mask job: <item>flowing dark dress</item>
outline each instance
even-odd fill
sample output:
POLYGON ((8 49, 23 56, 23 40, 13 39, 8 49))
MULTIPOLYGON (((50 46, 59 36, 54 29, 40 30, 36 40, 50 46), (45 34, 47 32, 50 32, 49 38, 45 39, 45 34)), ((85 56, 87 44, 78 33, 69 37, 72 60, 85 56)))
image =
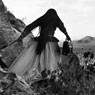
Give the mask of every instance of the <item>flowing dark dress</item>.
POLYGON ((31 41, 31 45, 29 47, 25 48, 25 49, 16 59, 9 69, 10 69, 11 72, 14 72, 20 76, 27 78, 32 77, 32 74, 34 70, 38 70, 36 71, 41 72, 46 69, 47 70, 48 70, 52 71, 57 69, 57 64, 59 60, 59 56, 58 51, 59 48, 58 43, 58 39, 57 39, 51 35, 47 34, 49 35, 47 36, 40 37, 42 36, 36 37, 32 40, 31 41), (45 45, 44 49, 41 51, 40 52, 42 44, 45 45))
POLYGON ((25 38, 26 35, 30 33, 30 31, 34 29, 35 27, 39 26, 40 28, 40 35, 39 37, 35 37, 31 42, 31 45, 29 47, 25 48, 25 49, 16 59, 9 69, 9 71, 14 72, 19 75, 23 77, 28 78, 32 76, 33 71, 35 71, 35 70, 39 72, 41 72, 46 69, 47 70, 48 70, 52 71, 57 69, 57 64, 59 61, 59 53, 57 52, 59 47, 58 46, 58 39, 54 37, 54 33, 57 27, 68 37, 68 35, 65 28, 63 23, 61 21, 58 16, 54 15, 55 16, 49 16, 49 17, 45 15, 41 17, 26 27, 25 31, 27 31, 22 34, 25 38))

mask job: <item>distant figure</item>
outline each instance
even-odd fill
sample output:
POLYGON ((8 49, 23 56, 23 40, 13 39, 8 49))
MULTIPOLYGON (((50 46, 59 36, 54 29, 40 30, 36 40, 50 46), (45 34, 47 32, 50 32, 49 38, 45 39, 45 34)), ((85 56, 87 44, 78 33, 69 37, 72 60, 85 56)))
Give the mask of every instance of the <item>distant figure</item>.
POLYGON ((29 47, 23 51, 21 55, 18 57, 10 68, 10 71, 12 71, 22 76, 29 75, 29 73, 31 77, 31 72, 32 74, 34 68, 40 72, 40 73, 46 69, 47 70, 53 71, 54 70, 57 68, 57 64, 59 60, 58 57, 59 56, 57 50, 58 52, 59 47, 58 46, 58 41, 60 41, 56 38, 54 36, 55 31, 57 27, 65 34, 67 40, 71 41, 71 39, 68 34, 65 27, 64 26, 64 25, 57 14, 56 10, 52 9, 49 9, 45 14, 36 20, 32 23, 25 27, 24 31, 18 39, 18 40, 16 41, 21 42, 23 38, 27 36, 27 35, 32 32, 30 31, 37 27, 39 27, 39 34, 40 34, 39 36, 34 38, 34 39, 31 43, 30 47, 29 47))

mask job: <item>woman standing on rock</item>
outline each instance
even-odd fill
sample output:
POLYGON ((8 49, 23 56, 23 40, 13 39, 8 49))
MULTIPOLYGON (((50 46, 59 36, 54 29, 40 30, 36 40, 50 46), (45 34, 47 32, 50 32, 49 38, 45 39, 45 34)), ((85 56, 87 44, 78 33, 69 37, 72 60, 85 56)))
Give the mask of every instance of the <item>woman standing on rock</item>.
POLYGON ((35 37, 33 41, 32 41, 30 46, 21 53, 21 54, 15 61, 10 68, 10 71, 14 72, 21 76, 26 75, 27 75, 31 76, 31 72, 32 73, 34 68, 40 72, 42 72, 44 70, 48 70, 52 71, 56 69, 57 68, 57 64, 59 60, 58 57, 59 56, 57 51, 58 49, 58 41, 60 41, 56 38, 54 36, 55 31, 57 27, 66 35, 67 40, 71 40, 67 32, 65 27, 64 26, 64 25, 57 14, 56 10, 52 9, 49 9, 45 14, 36 20, 32 23, 25 27, 24 31, 18 39, 17 41, 19 42, 30 33, 32 32, 30 31, 39 26, 39 31, 40 35, 37 37, 35 37))

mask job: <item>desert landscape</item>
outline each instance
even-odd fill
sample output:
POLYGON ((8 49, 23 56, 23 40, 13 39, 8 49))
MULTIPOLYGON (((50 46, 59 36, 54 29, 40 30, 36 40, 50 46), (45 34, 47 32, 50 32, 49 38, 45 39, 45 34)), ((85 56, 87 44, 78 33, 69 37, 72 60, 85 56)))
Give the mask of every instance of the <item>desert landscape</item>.
POLYGON ((23 42, 23 44, 15 43, 10 46, 7 46, 11 43, 17 39, 26 26, 24 22, 21 20, 15 17, 13 13, 10 12, 4 4, 2 0, 0 2, 0 95, 95 95, 95 37, 87 36, 78 40, 76 40, 72 41, 73 49, 73 53, 78 56, 79 62, 79 64, 76 60, 75 62, 72 61, 67 64, 62 64, 58 63, 58 69, 52 72, 48 71, 43 71, 41 77, 41 74, 35 70, 32 76, 26 80, 12 72, 8 72, 8 69, 12 64, 18 55, 30 44, 33 37, 32 32, 23 42))

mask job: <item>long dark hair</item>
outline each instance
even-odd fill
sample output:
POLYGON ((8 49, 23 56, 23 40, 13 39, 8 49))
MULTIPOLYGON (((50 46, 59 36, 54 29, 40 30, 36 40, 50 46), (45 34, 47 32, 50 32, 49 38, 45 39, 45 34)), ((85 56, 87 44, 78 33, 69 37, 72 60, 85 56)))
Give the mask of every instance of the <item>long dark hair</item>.
POLYGON ((48 18, 55 17, 57 16, 57 14, 56 10, 51 8, 52 9, 50 9, 43 15, 46 16, 47 18, 50 17, 48 18))
MULTIPOLYGON (((57 17, 58 18, 57 13, 55 9, 50 9, 42 16, 42 19, 43 20, 41 24, 42 26, 44 26, 44 28, 46 28, 45 24, 46 25, 45 23, 55 22, 57 17)), ((36 52, 37 54, 41 54, 41 53, 44 49, 46 45, 46 42, 47 42, 47 36, 48 34, 47 33, 48 33, 48 31, 47 32, 45 31, 45 33, 43 33, 44 31, 43 29, 40 29, 40 36, 38 40, 38 46, 37 46, 36 52), (44 35, 45 34, 45 35, 44 35)), ((54 23, 55 24, 55 23, 54 23)), ((41 27, 40 27, 41 28, 41 27)))

